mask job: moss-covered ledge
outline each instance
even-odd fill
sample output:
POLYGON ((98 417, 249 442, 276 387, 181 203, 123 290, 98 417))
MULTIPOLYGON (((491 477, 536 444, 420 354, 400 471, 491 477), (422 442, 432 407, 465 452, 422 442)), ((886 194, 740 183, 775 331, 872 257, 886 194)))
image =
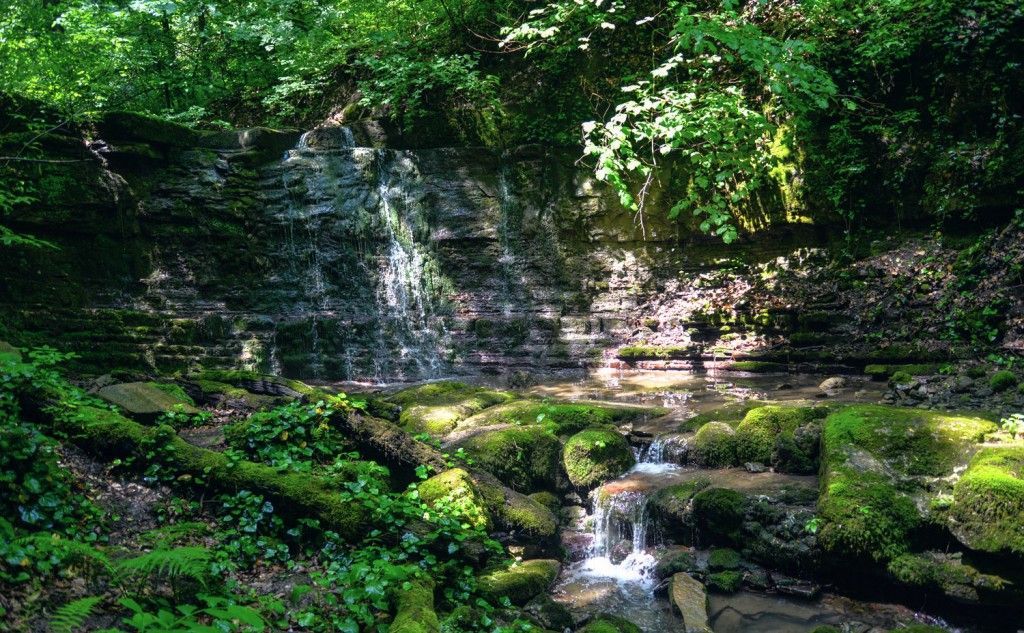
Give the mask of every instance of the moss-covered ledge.
POLYGON ((144 458, 154 444, 167 447, 160 453, 164 464, 176 470, 180 482, 202 481, 204 485, 219 491, 230 492, 247 489, 266 497, 285 513, 298 517, 317 516, 325 526, 336 531, 345 538, 356 540, 364 535, 370 524, 367 511, 358 505, 343 501, 334 483, 308 474, 282 473, 268 466, 247 461, 230 460, 225 454, 191 445, 178 436, 170 426, 147 427, 110 410, 88 405, 66 405, 26 398, 25 410, 32 412, 39 422, 68 437, 71 442, 90 453, 111 459, 144 458))

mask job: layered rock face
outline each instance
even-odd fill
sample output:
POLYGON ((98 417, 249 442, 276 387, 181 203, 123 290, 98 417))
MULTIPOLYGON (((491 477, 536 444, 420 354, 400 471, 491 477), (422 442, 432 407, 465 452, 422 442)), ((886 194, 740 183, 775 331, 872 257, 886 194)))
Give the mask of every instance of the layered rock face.
MULTIPOLYGON (((306 134, 260 130, 206 134, 148 125, 127 115, 102 122, 90 146, 69 138, 47 140, 61 161, 40 167, 41 202, 12 219, 11 225, 57 243, 60 251, 4 251, 0 296, 7 326, 19 342, 51 341, 80 352, 80 364, 101 367, 152 367, 163 371, 201 366, 256 368, 310 379, 407 379, 514 368, 572 369, 601 363, 639 330, 660 327, 649 319, 661 306, 662 334, 674 345, 670 357, 697 363, 709 349, 700 332, 722 333, 703 310, 708 302, 688 300, 695 279, 724 269, 721 249, 687 246, 680 225, 663 220, 661 211, 649 212, 643 227, 575 162, 574 152, 525 147, 503 155, 475 148, 388 149, 365 128, 321 128, 306 134)), ((755 248, 758 257, 774 258, 794 248, 778 241, 755 248)), ((729 262, 748 251, 731 249, 729 262)))

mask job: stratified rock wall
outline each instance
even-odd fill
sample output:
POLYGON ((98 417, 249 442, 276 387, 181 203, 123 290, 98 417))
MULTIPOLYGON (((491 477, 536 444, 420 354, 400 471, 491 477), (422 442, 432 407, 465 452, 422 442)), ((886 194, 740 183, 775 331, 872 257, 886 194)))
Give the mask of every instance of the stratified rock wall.
POLYGON ((407 378, 521 368, 571 369, 613 361, 614 350, 628 341, 648 343, 627 360, 690 366, 760 342, 796 322, 785 308, 769 313, 718 296, 750 262, 783 263, 809 237, 772 238, 747 247, 693 244, 698 235, 664 219, 663 209, 647 212, 643 227, 575 161, 574 151, 527 147, 503 155, 477 148, 399 150, 371 147, 358 128, 322 128, 307 134, 261 130, 199 135, 191 131, 146 134, 144 122, 129 120, 130 125, 106 121, 89 147, 70 138, 50 139, 54 156, 73 156, 76 162, 47 164, 40 173, 42 201, 9 222, 15 228, 55 241, 60 251, 0 251, 5 273, 0 280, 3 323, 21 343, 53 342, 81 353, 80 363, 101 368, 146 366, 166 370, 203 366, 260 368, 306 378, 407 378))

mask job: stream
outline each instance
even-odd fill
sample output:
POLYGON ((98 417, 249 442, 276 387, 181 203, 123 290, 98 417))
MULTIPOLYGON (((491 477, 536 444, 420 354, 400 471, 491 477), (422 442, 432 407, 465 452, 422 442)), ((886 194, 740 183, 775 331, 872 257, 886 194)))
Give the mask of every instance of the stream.
MULTIPOLYGON (((670 409, 669 415, 635 425, 632 438, 639 461, 629 472, 595 490, 585 502, 587 514, 575 520, 580 532, 574 538, 583 546, 565 567, 553 591, 553 598, 567 607, 577 618, 604 612, 626 617, 648 633, 681 630, 681 620, 673 614, 664 590, 660 590, 653 571, 659 556, 667 552, 667 544, 654 525, 648 503, 652 495, 664 487, 706 477, 712 485, 728 487, 758 496, 803 489, 805 499, 816 497, 817 477, 778 474, 773 472, 751 473, 742 467, 711 470, 673 464, 674 447, 686 441, 688 434, 677 433, 678 423, 702 412, 747 400, 801 404, 820 402, 822 375, 699 375, 686 372, 625 372, 604 368, 583 380, 547 382, 530 389, 532 394, 544 397, 657 405, 670 409), (644 445, 637 438, 649 438, 644 445)), ((867 631, 874 627, 888 627, 911 619, 944 626, 944 622, 897 605, 866 603, 823 592, 810 599, 743 590, 731 594, 709 593, 709 617, 714 633, 753 632, 808 632, 823 624, 858 623, 848 630, 867 631)), ((846 386, 826 401, 850 403, 878 401, 883 385, 851 377, 846 386)), ((695 551, 696 559, 707 553, 695 551)))

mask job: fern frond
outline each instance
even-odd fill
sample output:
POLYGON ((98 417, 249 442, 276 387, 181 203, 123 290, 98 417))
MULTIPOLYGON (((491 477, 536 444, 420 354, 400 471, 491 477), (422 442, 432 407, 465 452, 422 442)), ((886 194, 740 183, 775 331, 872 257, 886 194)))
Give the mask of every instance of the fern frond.
POLYGON ((171 549, 158 549, 134 558, 120 561, 116 565, 117 573, 121 578, 138 575, 147 576, 158 575, 171 579, 185 577, 190 578, 205 586, 210 576, 210 569, 212 561, 212 553, 208 549, 201 547, 180 547, 171 549))
POLYGON ((30 549, 41 555, 56 557, 63 564, 80 564, 86 566, 93 566, 109 573, 113 570, 110 561, 107 555, 92 545, 46 533, 38 533, 16 539, 13 543, 14 546, 25 549, 30 549))
POLYGON ((93 612, 102 599, 100 596, 91 596, 72 601, 59 608, 51 618, 49 624, 52 633, 73 633, 74 630, 83 626, 85 621, 93 612))

